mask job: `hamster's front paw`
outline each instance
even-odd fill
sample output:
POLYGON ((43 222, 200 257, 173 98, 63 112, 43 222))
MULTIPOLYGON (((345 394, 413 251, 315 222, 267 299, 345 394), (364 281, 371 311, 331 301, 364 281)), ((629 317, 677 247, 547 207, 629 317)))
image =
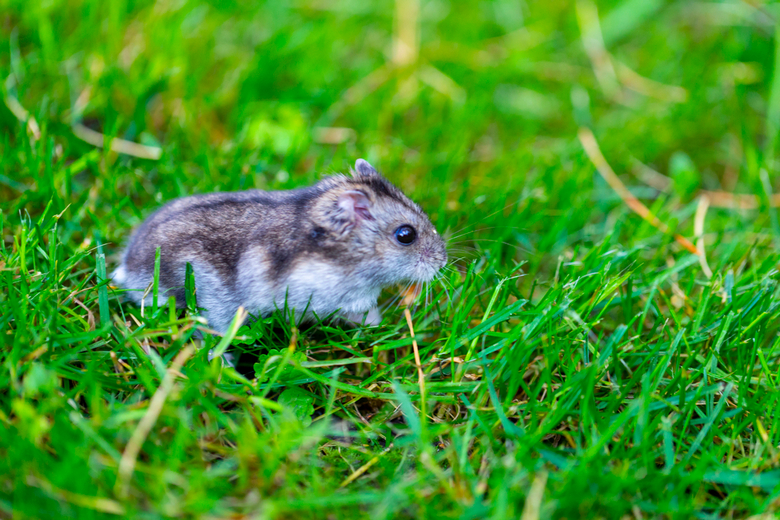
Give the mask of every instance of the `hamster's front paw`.
POLYGON ((379 326, 382 320, 381 313, 377 307, 374 307, 365 313, 347 313, 343 316, 347 321, 359 325, 363 325, 371 327, 379 326))
POLYGON ((365 325, 374 327, 379 326, 382 320, 382 316, 381 313, 377 307, 374 307, 366 313, 365 321, 365 325))
MULTIPOLYGON (((227 366, 232 368, 236 368, 237 360, 236 356, 232 353, 228 352, 222 353, 223 366, 227 366)), ((208 361, 210 362, 215 358, 214 353, 212 348, 208 353, 208 361)))

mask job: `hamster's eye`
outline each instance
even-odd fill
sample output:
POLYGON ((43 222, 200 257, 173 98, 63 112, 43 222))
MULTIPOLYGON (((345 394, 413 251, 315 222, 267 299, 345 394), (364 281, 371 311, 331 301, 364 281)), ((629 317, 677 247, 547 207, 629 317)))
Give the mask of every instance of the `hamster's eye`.
POLYGON ((412 244, 416 239, 416 231, 412 226, 408 225, 403 225, 396 230, 394 234, 397 241, 401 244, 406 246, 412 244))

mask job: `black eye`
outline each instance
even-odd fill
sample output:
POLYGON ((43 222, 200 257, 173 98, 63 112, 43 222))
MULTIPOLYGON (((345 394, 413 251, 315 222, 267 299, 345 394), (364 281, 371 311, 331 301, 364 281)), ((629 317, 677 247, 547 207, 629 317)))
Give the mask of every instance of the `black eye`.
POLYGON ((416 233, 415 229, 411 226, 407 225, 403 225, 398 228, 395 232, 395 237, 398 242, 403 245, 411 245, 415 241, 416 237, 416 233))

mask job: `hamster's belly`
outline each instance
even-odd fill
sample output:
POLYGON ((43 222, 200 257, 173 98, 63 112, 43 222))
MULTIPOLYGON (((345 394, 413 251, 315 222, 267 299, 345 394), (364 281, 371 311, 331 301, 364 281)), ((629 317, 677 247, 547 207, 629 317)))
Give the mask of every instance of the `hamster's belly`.
POLYGON ((283 305, 286 297, 288 307, 303 310, 308 304, 309 310, 322 317, 339 310, 348 313, 363 313, 375 306, 380 292, 382 288, 367 286, 356 276, 339 272, 339 267, 325 262, 315 261, 293 268, 287 277, 286 282, 275 295, 275 300, 279 305, 283 305))
POLYGON ((242 298, 242 303, 252 314, 265 315, 282 308, 295 309, 298 314, 306 311, 324 317, 338 310, 348 313, 364 313, 376 305, 381 288, 367 286, 355 277, 342 273, 338 266, 319 260, 296 262, 280 280, 274 280, 270 278, 271 271, 269 263, 261 251, 256 250, 242 259, 239 265, 239 282, 242 298))

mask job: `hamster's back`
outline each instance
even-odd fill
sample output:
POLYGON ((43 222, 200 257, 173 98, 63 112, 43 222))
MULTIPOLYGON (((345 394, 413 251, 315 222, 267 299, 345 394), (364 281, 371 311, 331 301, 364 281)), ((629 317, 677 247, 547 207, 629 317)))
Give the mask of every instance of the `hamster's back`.
POLYGON ((160 247, 160 288, 170 290, 161 296, 163 300, 172 294, 180 304, 184 301, 184 280, 186 264, 190 263, 195 268, 218 277, 215 281, 229 287, 234 283, 237 266, 241 256, 256 235, 273 228, 293 226, 297 213, 321 190, 315 186, 295 190, 272 192, 257 190, 203 194, 185 197, 171 201, 148 217, 132 235, 120 266, 112 275, 113 281, 129 290, 130 299, 140 302, 144 291, 152 283, 156 251, 160 247))

